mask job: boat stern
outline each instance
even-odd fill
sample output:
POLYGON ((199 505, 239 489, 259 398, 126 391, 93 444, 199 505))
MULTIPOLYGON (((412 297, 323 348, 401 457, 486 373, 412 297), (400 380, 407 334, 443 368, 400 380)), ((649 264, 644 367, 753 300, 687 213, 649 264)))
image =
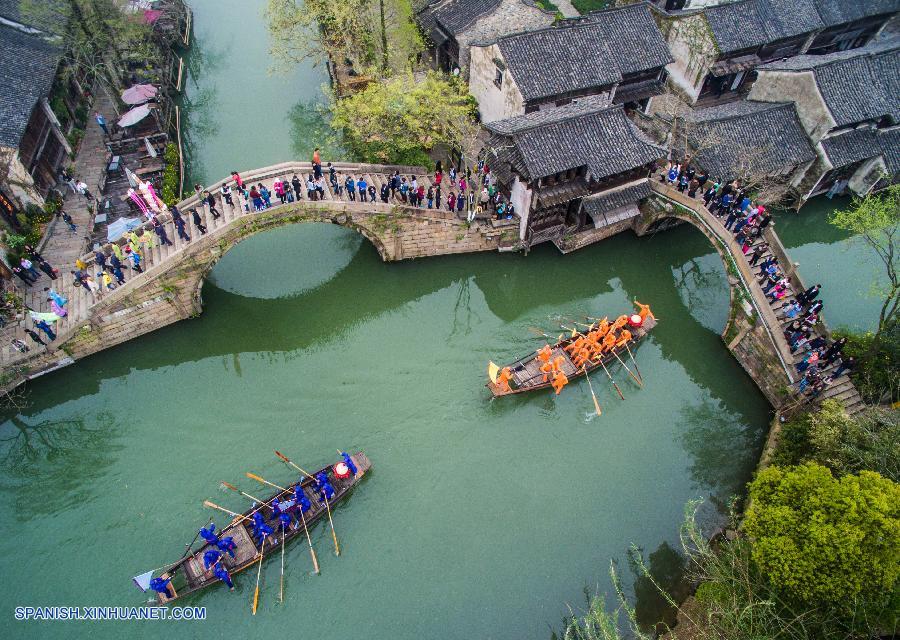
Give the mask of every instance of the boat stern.
POLYGON ((372 466, 371 462, 363 452, 359 452, 351 456, 351 457, 358 470, 356 477, 358 478, 365 474, 372 466))

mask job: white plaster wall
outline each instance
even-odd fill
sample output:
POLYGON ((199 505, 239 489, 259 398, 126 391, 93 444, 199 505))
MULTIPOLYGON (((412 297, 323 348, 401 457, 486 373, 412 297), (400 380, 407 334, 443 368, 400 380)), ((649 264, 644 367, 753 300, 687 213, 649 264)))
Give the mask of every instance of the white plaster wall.
POLYGON ((759 70, 758 77, 748 96, 749 99, 766 102, 794 102, 801 124, 815 146, 836 124, 816 85, 814 74, 810 71, 791 72, 768 70, 759 70))
POLYGON ((503 60, 498 45, 490 45, 485 47, 474 46, 470 48, 470 62, 469 91, 475 98, 479 105, 482 122, 490 122, 523 114, 525 110, 523 97, 512 76, 508 71, 504 71, 501 87, 497 87, 494 83, 497 67, 493 60, 497 58, 503 60))
POLYGON ((555 14, 541 10, 520 0, 503 0, 502 4, 489 15, 478 19, 469 30, 457 35, 460 52, 460 67, 464 77, 468 77, 469 68, 470 45, 474 42, 482 43, 495 39, 500 36, 537 29, 551 25, 555 18, 555 14))
POLYGON ((510 201, 514 206, 520 217, 520 240, 524 240, 528 222, 532 197, 532 193, 528 186, 515 177, 511 190, 510 201))
POLYGON ((3 185, 5 193, 15 198, 22 204, 33 203, 42 207, 46 204, 35 188, 33 179, 20 160, 17 149, 0 145, 0 161, 6 165, 0 174, 7 176, 3 185))
POLYGON ((700 14, 672 20, 667 38, 668 46, 675 61, 666 66, 671 81, 687 94, 692 103, 697 100, 705 78, 716 57, 716 47, 705 18, 700 14))
POLYGON ((866 195, 874 186, 882 174, 886 172, 886 165, 880 156, 862 163, 858 169, 851 177, 848 182, 848 188, 856 194, 860 196, 866 195))

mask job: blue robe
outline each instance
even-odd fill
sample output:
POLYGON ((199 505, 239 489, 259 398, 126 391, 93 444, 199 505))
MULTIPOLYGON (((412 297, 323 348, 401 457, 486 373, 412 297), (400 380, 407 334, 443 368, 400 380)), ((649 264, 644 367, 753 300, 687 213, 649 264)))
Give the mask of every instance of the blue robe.
POLYGON ((171 581, 171 579, 154 578, 150 581, 150 585, 149 585, 151 589, 168 597, 170 597, 170 594, 168 590, 168 585, 171 581))
POLYGON ((233 558, 235 558, 234 550, 236 549, 236 545, 233 540, 233 537, 229 536, 219 540, 216 545, 218 549, 229 554, 233 558))
POLYGON ((214 546, 219 543, 219 537, 214 532, 216 527, 215 523, 211 523, 208 528, 202 528, 199 533, 202 538, 209 544, 214 546))
POLYGON ((326 499, 331 500, 335 493, 333 488, 328 481, 326 474, 323 472, 319 472, 316 476, 317 489, 320 494, 324 493, 324 497, 320 496, 318 501, 322 502, 326 499))
POLYGON ((204 566, 207 570, 211 566, 217 563, 222 554, 218 551, 212 549, 205 552, 203 558, 204 566))
POLYGON ((230 589, 234 588, 234 586, 229 573, 220 563, 216 563, 214 570, 214 575, 221 580, 227 584, 230 589))
POLYGON ((348 467, 354 476, 359 472, 356 466, 353 462, 350 456, 345 452, 341 452, 341 455, 345 463, 348 467))
POLYGON ((307 512, 311 507, 311 503, 300 485, 295 486, 295 498, 297 503, 300 507, 302 513, 307 512))

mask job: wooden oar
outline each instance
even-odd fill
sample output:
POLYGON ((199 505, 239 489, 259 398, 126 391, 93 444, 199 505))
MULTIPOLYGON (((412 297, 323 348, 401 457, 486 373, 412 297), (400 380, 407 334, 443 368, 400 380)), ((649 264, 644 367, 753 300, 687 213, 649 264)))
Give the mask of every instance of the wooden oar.
POLYGON ((621 399, 624 400, 624 397, 618 385, 612 377, 610 373, 603 362, 602 357, 602 353, 599 361, 605 372, 608 377, 612 383, 621 399))
POLYGON ((590 391, 592 396, 596 412, 598 416, 601 416, 602 414, 601 408, 593 389, 589 376, 586 370, 586 365, 583 365, 583 371, 586 378, 588 382, 590 391))
POLYGON ((213 503, 207 500, 203 503, 206 507, 217 509, 238 518, 245 520, 251 523, 253 522, 251 519, 238 513, 231 511, 213 503))
POLYGON ((268 481, 255 474, 246 471, 246 476, 259 482, 270 486, 274 488, 279 489, 284 492, 288 492, 288 489, 275 484, 268 481))
MULTIPOLYGON (((331 512, 327 497, 323 491, 321 491, 325 503, 328 515, 337 557, 340 555, 340 549, 334 526, 331 512)), ((288 458, 276 450, 275 453, 282 460, 310 478, 315 479, 312 475, 302 469, 288 458)))
POLYGON ((264 536, 262 541, 260 549, 260 554, 256 584, 252 608, 252 615, 255 615, 257 610, 258 605, 259 593, 259 589, 261 574, 261 570, 262 562, 264 555, 264 546, 268 536, 264 536))
POLYGON ((627 341, 625 346, 629 354, 630 358, 634 365, 636 371, 641 380, 643 379, 642 373, 640 371, 637 363, 629 347, 627 341))
MULTIPOLYGON (((553 340, 551 339, 555 339, 550 335, 535 327, 529 327, 529 330, 536 334, 547 338, 553 340)), ((565 335, 561 334, 556 338, 556 342, 561 342, 564 336, 565 335)))
POLYGON ((277 496, 272 498, 269 502, 265 502, 256 497, 246 493, 234 486, 227 482, 223 481, 220 483, 227 488, 239 493, 243 496, 260 505, 261 506, 267 506, 274 511, 274 507, 270 504, 273 500, 277 499, 277 496))
MULTIPOLYGON (((181 559, 184 559, 189 553, 191 548, 196 541, 200 535, 200 529, 198 531, 191 543, 187 544, 185 551, 181 559)), ((211 516, 203 528, 207 526, 213 521, 213 517, 211 516)))
POLYGON ((282 521, 282 542, 281 565, 280 590, 280 602, 283 603, 283 597, 284 575, 284 564, 285 542, 285 526, 282 521))
POLYGON ((303 514, 302 505, 299 509, 301 518, 304 528, 308 542, 310 552, 314 568, 315 573, 318 575, 320 572, 316 554, 311 543, 311 540, 307 525, 303 514))
POLYGON ((631 376, 638 384, 639 386, 643 387, 642 383, 631 371, 627 366, 627 364, 619 357, 617 353, 613 350, 611 352, 622 365, 631 376))

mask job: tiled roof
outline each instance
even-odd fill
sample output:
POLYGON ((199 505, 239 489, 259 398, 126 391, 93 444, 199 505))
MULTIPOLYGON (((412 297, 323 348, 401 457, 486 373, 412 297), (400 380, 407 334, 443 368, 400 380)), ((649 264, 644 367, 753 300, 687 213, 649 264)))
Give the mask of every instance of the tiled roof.
POLYGON ((39 36, 26 34, 12 27, 0 25, 0 67, 3 71, 0 83, 0 146, 18 147, 33 109, 38 100, 48 94, 55 76, 61 53, 55 47, 39 36))
POLYGON ((747 172, 758 174, 778 174, 784 169, 813 160, 816 155, 799 121, 793 103, 765 103, 745 100, 699 110, 687 117, 696 125, 695 131, 706 138, 708 143, 715 139, 715 143, 700 149, 696 162, 712 175, 724 178, 747 172))
POLYGON ((479 18, 500 6, 502 0, 449 0, 451 1, 437 6, 431 10, 437 23, 451 34, 456 35, 463 32, 479 18))
POLYGON ((581 21, 597 24, 605 31, 605 39, 609 42, 609 49, 619 69, 623 75, 663 66, 669 64, 673 59, 664 38, 652 16, 648 2, 627 5, 623 7, 589 13, 582 17, 581 21))
POLYGON ((583 199, 583 208, 590 216, 598 215, 633 204, 651 195, 651 190, 647 180, 643 179, 639 182, 611 189, 583 199))
POLYGON ((662 67, 672 61, 669 50, 646 4, 636 4, 620 8, 591 13, 579 19, 564 21, 557 26, 506 36, 495 40, 512 75, 526 102, 579 90, 608 85, 621 81, 623 75, 662 67))
POLYGON ((896 126, 888 129, 879 130, 877 136, 878 145, 882 152, 882 156, 884 160, 889 174, 894 180, 900 176, 900 126, 896 126))
POLYGON ((488 123, 484 125, 493 135, 488 147, 497 150, 497 157, 494 163, 502 177, 507 165, 526 180, 547 176, 586 165, 589 178, 599 179, 638 167, 665 156, 665 150, 649 141, 629 120, 620 106, 605 106, 598 100, 587 98, 562 107, 540 111, 504 120, 488 123))
POLYGON ((856 49, 819 56, 811 55, 798 56, 760 66, 760 71, 813 71, 821 94, 837 125, 843 126, 891 114, 895 121, 900 120, 900 39, 895 38, 856 49))
POLYGON ((739 0, 705 8, 704 12, 720 51, 725 53, 758 47, 768 43, 820 29, 825 27, 816 9, 815 0, 739 0))
POLYGON ((51 33, 61 33, 67 23, 67 11, 63 0, 35 0, 23 5, 22 0, 0 0, 0 17, 34 29, 39 29, 51 33))
POLYGON ((864 127, 848 131, 821 139, 822 146, 834 168, 840 168, 868 158, 872 158, 881 154, 881 150, 878 144, 876 130, 870 127, 864 127))
POLYGON ((900 11, 900 0, 815 0, 816 7, 823 22, 826 26, 833 26, 858 20, 868 17, 900 11))
POLYGON ((560 28, 553 27, 502 38, 497 43, 507 66, 526 102, 546 97, 588 88, 614 84, 621 80, 621 74, 613 60, 605 42, 606 38, 602 27, 594 23, 560 28))

